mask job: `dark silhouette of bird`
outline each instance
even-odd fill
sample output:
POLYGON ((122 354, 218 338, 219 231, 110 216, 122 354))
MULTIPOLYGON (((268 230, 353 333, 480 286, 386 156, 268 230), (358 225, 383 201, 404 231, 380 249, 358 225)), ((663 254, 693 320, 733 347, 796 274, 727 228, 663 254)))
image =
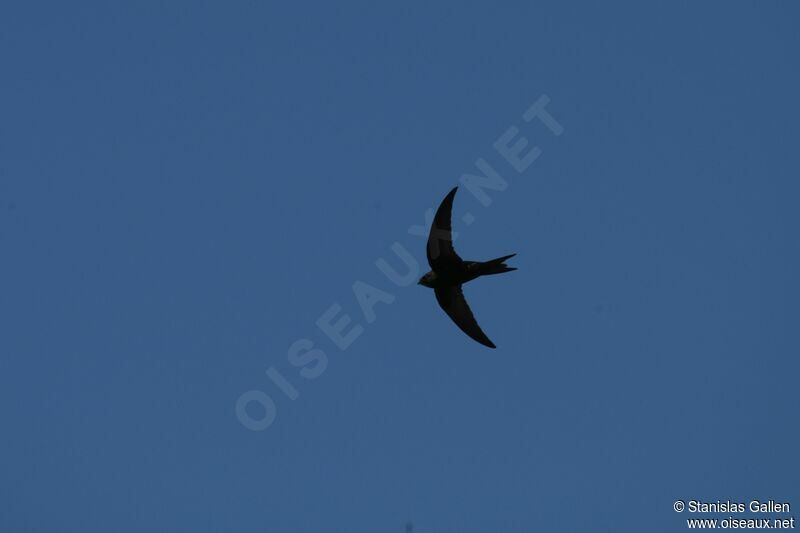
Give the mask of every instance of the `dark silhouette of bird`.
POLYGON ((427 259, 432 270, 420 278, 418 284, 434 289, 437 302, 459 328, 474 340, 487 347, 496 348, 495 344, 489 339, 479 326, 463 295, 462 285, 480 276, 499 274, 516 270, 516 268, 506 266, 505 261, 517 254, 508 255, 484 262, 462 260, 454 250, 452 242, 451 215, 453 201, 458 187, 454 187, 439 206, 434 218, 427 243, 427 259))

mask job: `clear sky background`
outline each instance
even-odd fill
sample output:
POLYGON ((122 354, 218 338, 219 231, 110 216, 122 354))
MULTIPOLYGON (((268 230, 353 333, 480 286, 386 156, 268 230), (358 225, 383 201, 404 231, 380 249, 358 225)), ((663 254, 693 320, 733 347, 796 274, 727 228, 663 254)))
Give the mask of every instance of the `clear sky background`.
POLYGON ((800 510, 798 403, 798 230, 799 8, 792 2, 552 3, 357 4, 238 2, 21 2, 0 7, 0 530, 4 532, 402 532, 410 521, 416 532, 683 531, 685 515, 671 510, 675 499, 788 501, 800 510), (389 247, 399 241, 424 266, 424 239, 408 233, 482 157, 509 182, 487 208, 461 187, 453 213, 461 257, 482 260, 513 252, 519 271, 474 282, 465 291, 479 321, 499 349, 487 350, 456 330, 425 287, 395 287, 374 265, 380 257, 403 270, 389 247), (543 153, 524 173, 517 173, 493 150, 493 142, 512 125, 543 153), (265 431, 248 431, 236 417, 236 398, 249 389, 262 391, 275 402, 276 418, 265 431), (335 302, 365 331, 345 352, 339 349, 314 323, 335 302), (328 367, 317 379, 305 379, 286 357, 290 345, 306 337, 327 354, 328 367), (376 321, 367 324, 350 287, 359 280, 395 295, 394 303, 375 305, 376 321), (538 121, 524 123, 522 113, 543 93, 565 133, 556 137, 538 121), (265 374, 274 366, 300 394, 292 401, 265 374))

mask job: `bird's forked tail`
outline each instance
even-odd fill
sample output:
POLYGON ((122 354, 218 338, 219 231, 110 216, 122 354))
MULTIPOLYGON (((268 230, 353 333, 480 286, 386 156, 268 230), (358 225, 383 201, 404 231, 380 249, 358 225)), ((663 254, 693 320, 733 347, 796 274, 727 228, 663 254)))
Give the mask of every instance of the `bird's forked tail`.
POLYGON ((507 266, 504 262, 510 258, 515 256, 517 254, 511 254, 506 256, 501 257, 488 261, 482 263, 480 270, 481 275, 490 275, 503 273, 517 270, 517 268, 507 266))

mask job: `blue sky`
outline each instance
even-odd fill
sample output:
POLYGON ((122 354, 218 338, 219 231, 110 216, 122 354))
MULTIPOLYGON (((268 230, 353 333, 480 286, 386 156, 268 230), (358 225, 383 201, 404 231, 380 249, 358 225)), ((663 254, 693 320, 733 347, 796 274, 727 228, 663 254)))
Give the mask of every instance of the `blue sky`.
POLYGON ((308 4, 180 2, 6 3, 0 10, 0 280, 0 417, 0 531, 16 532, 78 531, 399 532, 411 521, 415 532, 680 531, 688 514, 672 511, 674 500, 780 500, 800 507, 798 455, 798 245, 798 8, 789 2, 593 3, 308 4), (475 281, 465 291, 480 323, 499 349, 487 350, 456 330, 425 287, 396 287, 374 264, 380 257, 401 268, 390 247, 397 241, 424 267, 424 239, 409 233, 481 157, 509 184, 484 206, 462 186, 453 207, 458 249, 463 258, 481 260, 516 252, 514 273, 475 281), (492 146, 511 125, 542 153, 523 173, 515 171, 492 146), (275 418, 264 431, 249 431, 236 416, 237 398, 253 389, 271 397, 275 418), (319 329, 315 321, 335 303, 364 331, 344 352, 319 329), (313 380, 303 376, 287 355, 299 338, 325 353, 327 367, 313 380), (368 324, 351 287, 358 281, 392 294, 368 324), (559 136, 521 114, 542 95, 564 131, 559 136), (266 374, 273 367, 299 394, 292 401, 266 374))

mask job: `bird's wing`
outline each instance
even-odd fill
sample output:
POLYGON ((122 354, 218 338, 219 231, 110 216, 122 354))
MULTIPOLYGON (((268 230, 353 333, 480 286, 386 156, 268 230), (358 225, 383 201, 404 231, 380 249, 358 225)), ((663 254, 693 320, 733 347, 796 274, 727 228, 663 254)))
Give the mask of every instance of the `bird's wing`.
POLYGON ((473 339, 485 346, 492 348, 496 347, 480 328, 471 311, 464 297, 462 290, 461 285, 454 285, 435 288, 435 293, 438 303, 461 330, 473 339))
POLYGON ((436 213, 432 223, 427 244, 427 258, 431 268, 435 271, 444 271, 451 270, 459 265, 462 261, 455 251, 452 244, 451 215, 453 200, 458 188, 457 186, 449 192, 440 205, 436 213))

